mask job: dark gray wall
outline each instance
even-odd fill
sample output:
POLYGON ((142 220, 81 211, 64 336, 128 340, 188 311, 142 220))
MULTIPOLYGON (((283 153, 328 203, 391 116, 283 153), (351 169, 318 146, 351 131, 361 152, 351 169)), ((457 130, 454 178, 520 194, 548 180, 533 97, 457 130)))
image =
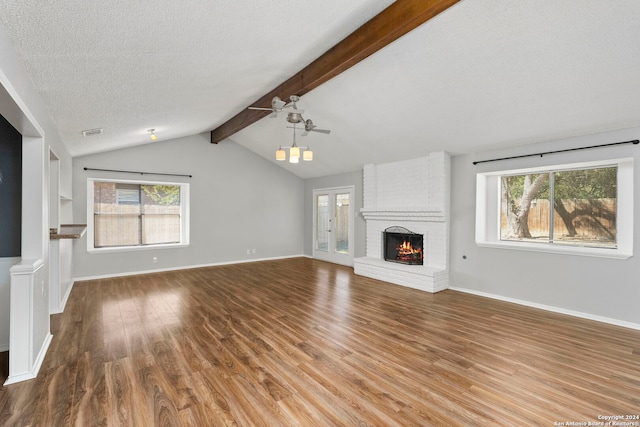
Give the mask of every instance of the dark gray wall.
POLYGON ((0 115, 0 257, 19 257, 21 253, 21 210, 22 178, 22 135, 0 115))

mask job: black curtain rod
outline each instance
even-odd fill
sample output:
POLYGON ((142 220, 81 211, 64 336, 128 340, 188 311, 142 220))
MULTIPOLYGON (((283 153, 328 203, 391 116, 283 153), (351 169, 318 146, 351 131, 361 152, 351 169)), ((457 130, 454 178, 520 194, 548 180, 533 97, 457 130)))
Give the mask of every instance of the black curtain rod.
POLYGON ((551 154, 589 149, 605 147, 619 145, 628 144, 632 144, 636 145, 640 143, 640 140, 632 140, 628 141, 612 143, 591 146, 574 148, 568 149, 545 152, 540 153, 530 154, 508 157, 477 161, 473 161, 473 165, 476 165, 482 163, 492 162, 506 160, 538 156, 542 157, 543 155, 551 154))
POLYGON ((85 172, 86 171, 95 171, 112 172, 127 173, 131 173, 143 175, 157 175, 168 176, 187 177, 192 178, 192 175, 182 174, 161 173, 145 172, 134 171, 118 170, 104 169, 90 168, 84 167, 85 172))

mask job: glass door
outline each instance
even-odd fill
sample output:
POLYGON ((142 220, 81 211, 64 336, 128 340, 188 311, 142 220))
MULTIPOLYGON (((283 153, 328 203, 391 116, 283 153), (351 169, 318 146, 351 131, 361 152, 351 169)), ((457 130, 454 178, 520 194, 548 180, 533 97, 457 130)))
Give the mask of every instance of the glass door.
POLYGON ((353 187, 341 187, 339 188, 314 190, 314 212, 313 231, 314 241, 313 254, 314 258, 346 265, 353 265, 353 224, 354 212, 353 203, 354 191, 353 187))

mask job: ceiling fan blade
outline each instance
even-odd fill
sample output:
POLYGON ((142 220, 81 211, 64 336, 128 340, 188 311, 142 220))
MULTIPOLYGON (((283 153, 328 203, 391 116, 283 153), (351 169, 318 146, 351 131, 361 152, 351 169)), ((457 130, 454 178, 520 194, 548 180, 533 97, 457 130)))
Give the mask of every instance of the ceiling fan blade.
POLYGON ((307 119, 305 122, 305 130, 307 133, 311 131, 328 134, 330 133, 330 130, 320 129, 318 129, 316 125, 313 123, 311 119, 307 119))
POLYGON ((275 118, 273 117, 277 117, 278 113, 278 110, 273 110, 272 108, 254 107, 248 107, 248 109, 252 110, 265 111, 269 111, 273 112, 267 117, 275 118))

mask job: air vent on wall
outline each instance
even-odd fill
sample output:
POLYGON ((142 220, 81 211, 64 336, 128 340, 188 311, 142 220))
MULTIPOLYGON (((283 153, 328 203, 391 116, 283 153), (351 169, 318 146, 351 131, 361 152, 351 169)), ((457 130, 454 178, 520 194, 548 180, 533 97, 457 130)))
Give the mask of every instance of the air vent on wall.
POLYGON ((96 129, 83 130, 82 132, 83 136, 87 137, 90 136, 98 135, 102 134, 103 130, 102 128, 94 128, 96 129))

